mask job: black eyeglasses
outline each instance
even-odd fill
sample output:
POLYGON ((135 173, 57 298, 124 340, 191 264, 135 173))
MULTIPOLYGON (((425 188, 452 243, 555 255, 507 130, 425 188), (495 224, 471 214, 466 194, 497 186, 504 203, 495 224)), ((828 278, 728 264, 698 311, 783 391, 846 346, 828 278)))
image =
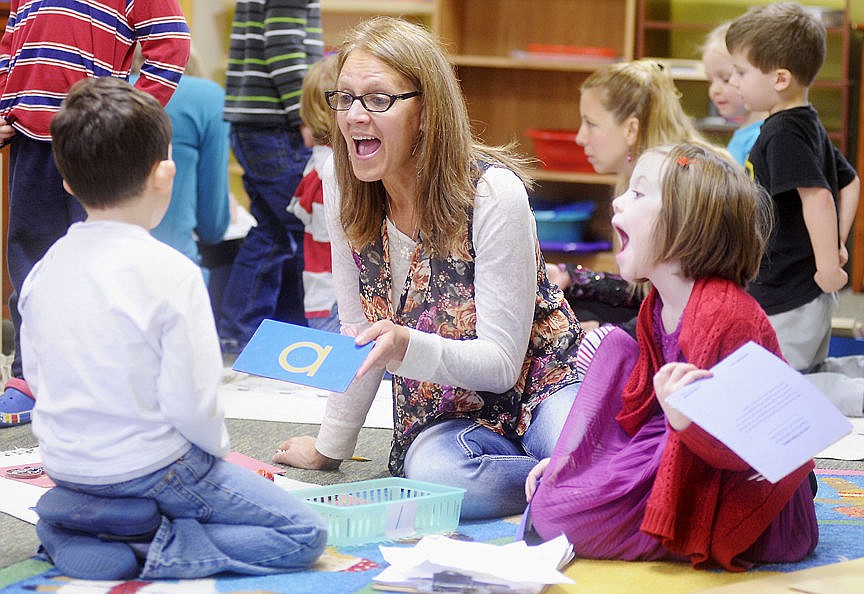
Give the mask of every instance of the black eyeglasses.
POLYGON ((348 92, 333 90, 324 92, 328 106, 335 111, 349 111, 355 100, 359 100, 361 104, 367 111, 372 112, 379 113, 388 111, 397 100, 403 100, 415 97, 421 95, 420 91, 416 91, 400 94, 391 94, 376 92, 368 93, 358 96, 348 92))

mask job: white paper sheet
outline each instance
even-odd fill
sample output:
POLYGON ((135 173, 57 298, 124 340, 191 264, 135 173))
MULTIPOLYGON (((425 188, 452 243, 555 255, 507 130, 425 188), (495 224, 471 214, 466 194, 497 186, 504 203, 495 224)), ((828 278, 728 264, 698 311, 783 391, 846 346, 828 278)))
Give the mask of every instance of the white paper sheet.
MULTIPOLYGON (((0 512, 8 514, 32 524, 36 523, 38 516, 32 509, 46 489, 22 481, 0 478, 0 512)), ((0 467, 12 466, 22 464, 32 464, 41 462, 37 447, 0 452, 0 467)))
MULTIPOLYGON (((227 370, 223 383, 219 388, 227 418, 275 421, 314 424, 320 424, 323 418, 328 393, 327 391, 227 370)), ((392 397, 392 386, 390 380, 383 380, 364 423, 364 427, 393 429, 392 397)))
POLYGON ((429 587, 435 573, 447 571, 457 572, 489 587, 492 592, 506 591, 515 594, 540 592, 547 584, 573 583, 572 579, 557 570, 572 558, 572 546, 563 535, 537 546, 529 546, 522 540, 503 545, 454 540, 441 535, 426 535, 413 547, 380 546, 381 553, 389 566, 373 579, 376 584, 397 588, 408 588, 429 587))
POLYGON ((228 241, 238 239, 245 238, 248 233, 253 226, 257 226, 257 220, 248 211, 244 206, 238 203, 236 206, 236 213, 233 221, 231 221, 223 236, 223 241, 228 241))
POLYGON ((668 398, 671 404, 733 451, 769 481, 777 482, 833 443, 852 431, 852 424, 827 398, 800 374, 783 361, 755 343, 749 342, 712 368, 713 377, 692 383, 668 398))
POLYGON ((842 460, 864 460, 864 417, 850 418, 849 419, 853 427, 852 433, 842 438, 838 441, 823 450, 816 455, 817 458, 824 458, 842 460))

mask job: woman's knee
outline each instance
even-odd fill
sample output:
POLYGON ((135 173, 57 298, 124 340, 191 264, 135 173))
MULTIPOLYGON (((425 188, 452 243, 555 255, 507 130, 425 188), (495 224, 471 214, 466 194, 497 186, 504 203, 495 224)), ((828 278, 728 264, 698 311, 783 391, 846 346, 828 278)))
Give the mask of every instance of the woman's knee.
POLYGON ((539 459, 549 457, 561 433, 575 401, 580 384, 574 383, 563 387, 542 401, 534 411, 532 422, 522 439, 522 444, 527 454, 539 459))

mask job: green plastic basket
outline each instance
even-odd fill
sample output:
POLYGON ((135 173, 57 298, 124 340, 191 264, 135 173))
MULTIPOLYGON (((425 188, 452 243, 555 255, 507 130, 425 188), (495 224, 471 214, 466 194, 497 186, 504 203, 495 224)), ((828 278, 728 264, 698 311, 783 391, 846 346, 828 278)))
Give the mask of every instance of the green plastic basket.
POLYGON ((328 545, 355 545, 425 534, 454 530, 458 525, 464 489, 402 478, 392 477, 291 491, 321 514, 327 523, 328 545))

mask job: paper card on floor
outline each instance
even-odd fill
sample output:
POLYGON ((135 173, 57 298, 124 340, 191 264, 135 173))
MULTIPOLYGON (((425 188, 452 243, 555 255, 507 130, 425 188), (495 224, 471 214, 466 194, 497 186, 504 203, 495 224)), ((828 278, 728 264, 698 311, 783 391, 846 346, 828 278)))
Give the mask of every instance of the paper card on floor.
POLYGON ((762 347, 751 341, 739 348, 711 369, 713 377, 694 382, 669 397, 669 402, 694 422, 727 446, 770 482, 777 482, 852 430, 852 424, 820 391, 789 365, 762 347))
POLYGON ((250 470, 257 473, 260 469, 274 475, 286 472, 284 468, 272 465, 238 452, 231 452, 223 458, 226 461, 250 470))
POLYGON ((856 418, 848 418, 853 428, 853 432, 821 451, 816 457, 819 458, 827 458, 841 460, 864 460, 864 418, 860 417, 856 418))
POLYGON ((53 481, 44 471, 40 461, 36 463, 21 464, 0 468, 0 476, 10 480, 16 480, 47 489, 56 485, 53 481))
POLYGON ((358 348, 352 338, 338 334, 271 320, 265 319, 236 360, 232 368, 246 373, 343 393, 352 381, 357 370, 373 346, 373 342, 358 348))

